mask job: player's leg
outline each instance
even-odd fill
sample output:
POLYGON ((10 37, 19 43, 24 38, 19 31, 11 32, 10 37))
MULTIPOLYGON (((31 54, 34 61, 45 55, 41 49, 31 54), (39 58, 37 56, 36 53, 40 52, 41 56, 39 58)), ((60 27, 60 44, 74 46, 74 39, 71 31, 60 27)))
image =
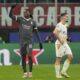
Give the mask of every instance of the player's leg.
POLYGON ((22 63, 23 72, 24 72, 23 78, 27 78, 28 76, 26 66, 26 52, 27 54, 26 50, 26 46, 25 44, 22 48, 21 46, 21 51, 22 63))
POLYGON ((61 73, 62 75, 66 77, 70 77, 67 73, 67 71, 73 58, 73 55, 71 50, 69 46, 68 45, 67 43, 65 47, 65 52, 67 56, 67 58, 64 63, 61 73))
POLYGON ((56 52, 56 56, 55 67, 56 77, 59 78, 63 78, 60 73, 60 64, 62 56, 62 50, 63 52, 61 45, 59 44, 55 44, 56 52))
POLYGON ((28 54, 29 66, 29 73, 28 77, 30 77, 31 79, 32 75, 33 64, 32 59, 32 50, 33 46, 31 42, 29 45, 28 43, 27 52, 28 50, 28 54))
POLYGON ((61 58, 60 57, 56 57, 55 66, 56 77, 58 78, 62 78, 61 74, 60 73, 60 66, 61 58))

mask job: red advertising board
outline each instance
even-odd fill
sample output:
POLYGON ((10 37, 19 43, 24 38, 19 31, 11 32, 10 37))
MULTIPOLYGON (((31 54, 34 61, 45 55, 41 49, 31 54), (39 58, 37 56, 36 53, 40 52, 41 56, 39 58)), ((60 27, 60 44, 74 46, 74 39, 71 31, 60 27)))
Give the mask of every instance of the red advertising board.
MULTIPOLYGON (((79 28, 80 26, 80 4, 58 4, 57 7, 57 15, 56 12, 55 4, 29 4, 26 6, 28 6, 33 14, 33 18, 36 22, 38 27, 44 28, 52 26, 55 27, 56 23, 60 20, 59 19, 60 14, 66 11, 69 15, 69 23, 71 24, 70 27, 73 28, 79 28)), ((19 25, 16 21, 12 21, 10 17, 9 18, 9 13, 11 6, 10 4, 5 4, 5 6, 2 4, 0 4, 0 28, 18 28, 19 26, 19 25)), ((14 10, 14 15, 23 15, 23 9, 24 9, 22 4, 18 4, 14 10)))

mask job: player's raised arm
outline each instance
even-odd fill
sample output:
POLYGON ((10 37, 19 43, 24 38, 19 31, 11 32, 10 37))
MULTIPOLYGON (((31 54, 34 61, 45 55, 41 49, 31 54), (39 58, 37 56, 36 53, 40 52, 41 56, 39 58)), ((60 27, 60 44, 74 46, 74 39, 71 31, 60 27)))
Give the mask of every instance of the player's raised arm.
POLYGON ((41 49, 43 48, 41 40, 38 29, 36 26, 36 23, 34 21, 34 28, 35 26, 34 31, 35 33, 37 38, 38 38, 40 50, 41 49))
POLYGON ((16 20, 16 16, 14 16, 13 11, 13 10, 16 6, 16 4, 15 4, 11 6, 11 9, 9 15, 13 20, 16 20))

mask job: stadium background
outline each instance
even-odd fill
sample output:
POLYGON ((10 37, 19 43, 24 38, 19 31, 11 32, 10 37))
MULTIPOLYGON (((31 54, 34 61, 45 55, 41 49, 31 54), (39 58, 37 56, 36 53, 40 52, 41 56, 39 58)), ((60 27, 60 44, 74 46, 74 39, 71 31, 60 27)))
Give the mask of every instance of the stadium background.
MULTIPOLYGON (((19 36, 18 32, 19 24, 14 21, 13 21, 9 18, 9 14, 10 6, 14 3, 18 3, 17 7, 15 9, 14 14, 17 15, 23 14, 22 12, 23 8, 22 7, 26 6, 24 5, 28 6, 33 14, 33 17, 34 19, 37 23, 37 27, 39 28, 39 32, 42 40, 43 46, 44 49, 42 53, 40 52, 42 54, 36 53, 39 54, 36 58, 37 60, 38 61, 34 63, 37 64, 39 63, 44 64, 53 64, 55 60, 55 51, 54 44, 55 40, 54 36, 52 32, 54 29, 56 24, 59 20, 60 13, 64 12, 66 11, 69 15, 69 23, 71 24, 69 30, 68 28, 69 34, 67 35, 69 35, 71 39, 71 43, 69 43, 75 56, 74 57, 73 63, 80 63, 80 58, 79 54, 80 50, 79 45, 80 47, 80 9, 79 0, 48 0, 17 0, 0 0, 0 38, 2 38, 2 40, 0 42, 0 50, 1 48, 0 55, 0 63, 1 65, 5 65, 20 64, 20 55, 15 52, 15 50, 19 49, 19 36), (46 41, 48 35, 49 37, 50 35, 51 39, 50 41, 46 41), (26 1, 26 4, 24 4, 24 1, 26 1), (58 3, 55 3, 56 2, 58 3)), ((39 49, 38 44, 38 42, 34 33, 33 34, 33 42, 35 43, 34 45, 34 49, 39 49)))

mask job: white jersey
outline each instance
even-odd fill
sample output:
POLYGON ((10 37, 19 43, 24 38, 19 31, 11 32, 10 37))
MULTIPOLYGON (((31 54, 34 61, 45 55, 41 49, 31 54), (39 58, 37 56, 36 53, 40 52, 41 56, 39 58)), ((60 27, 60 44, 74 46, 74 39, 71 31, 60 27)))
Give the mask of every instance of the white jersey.
MULTIPOLYGON (((64 39, 66 43, 67 39, 67 30, 66 23, 64 26, 61 22, 57 24, 56 28, 59 32, 58 38, 59 37, 60 39, 64 39)), ((56 44, 60 43, 59 40, 56 40, 56 44)))
POLYGON ((58 39, 56 40, 55 45, 56 53, 56 57, 61 57, 65 55, 69 55, 68 54, 72 55, 72 52, 68 44, 67 43, 67 30, 66 23, 64 26, 61 22, 57 24, 56 28, 59 32, 58 36, 61 40, 63 38, 65 42, 64 43, 63 45, 60 43, 58 39))

